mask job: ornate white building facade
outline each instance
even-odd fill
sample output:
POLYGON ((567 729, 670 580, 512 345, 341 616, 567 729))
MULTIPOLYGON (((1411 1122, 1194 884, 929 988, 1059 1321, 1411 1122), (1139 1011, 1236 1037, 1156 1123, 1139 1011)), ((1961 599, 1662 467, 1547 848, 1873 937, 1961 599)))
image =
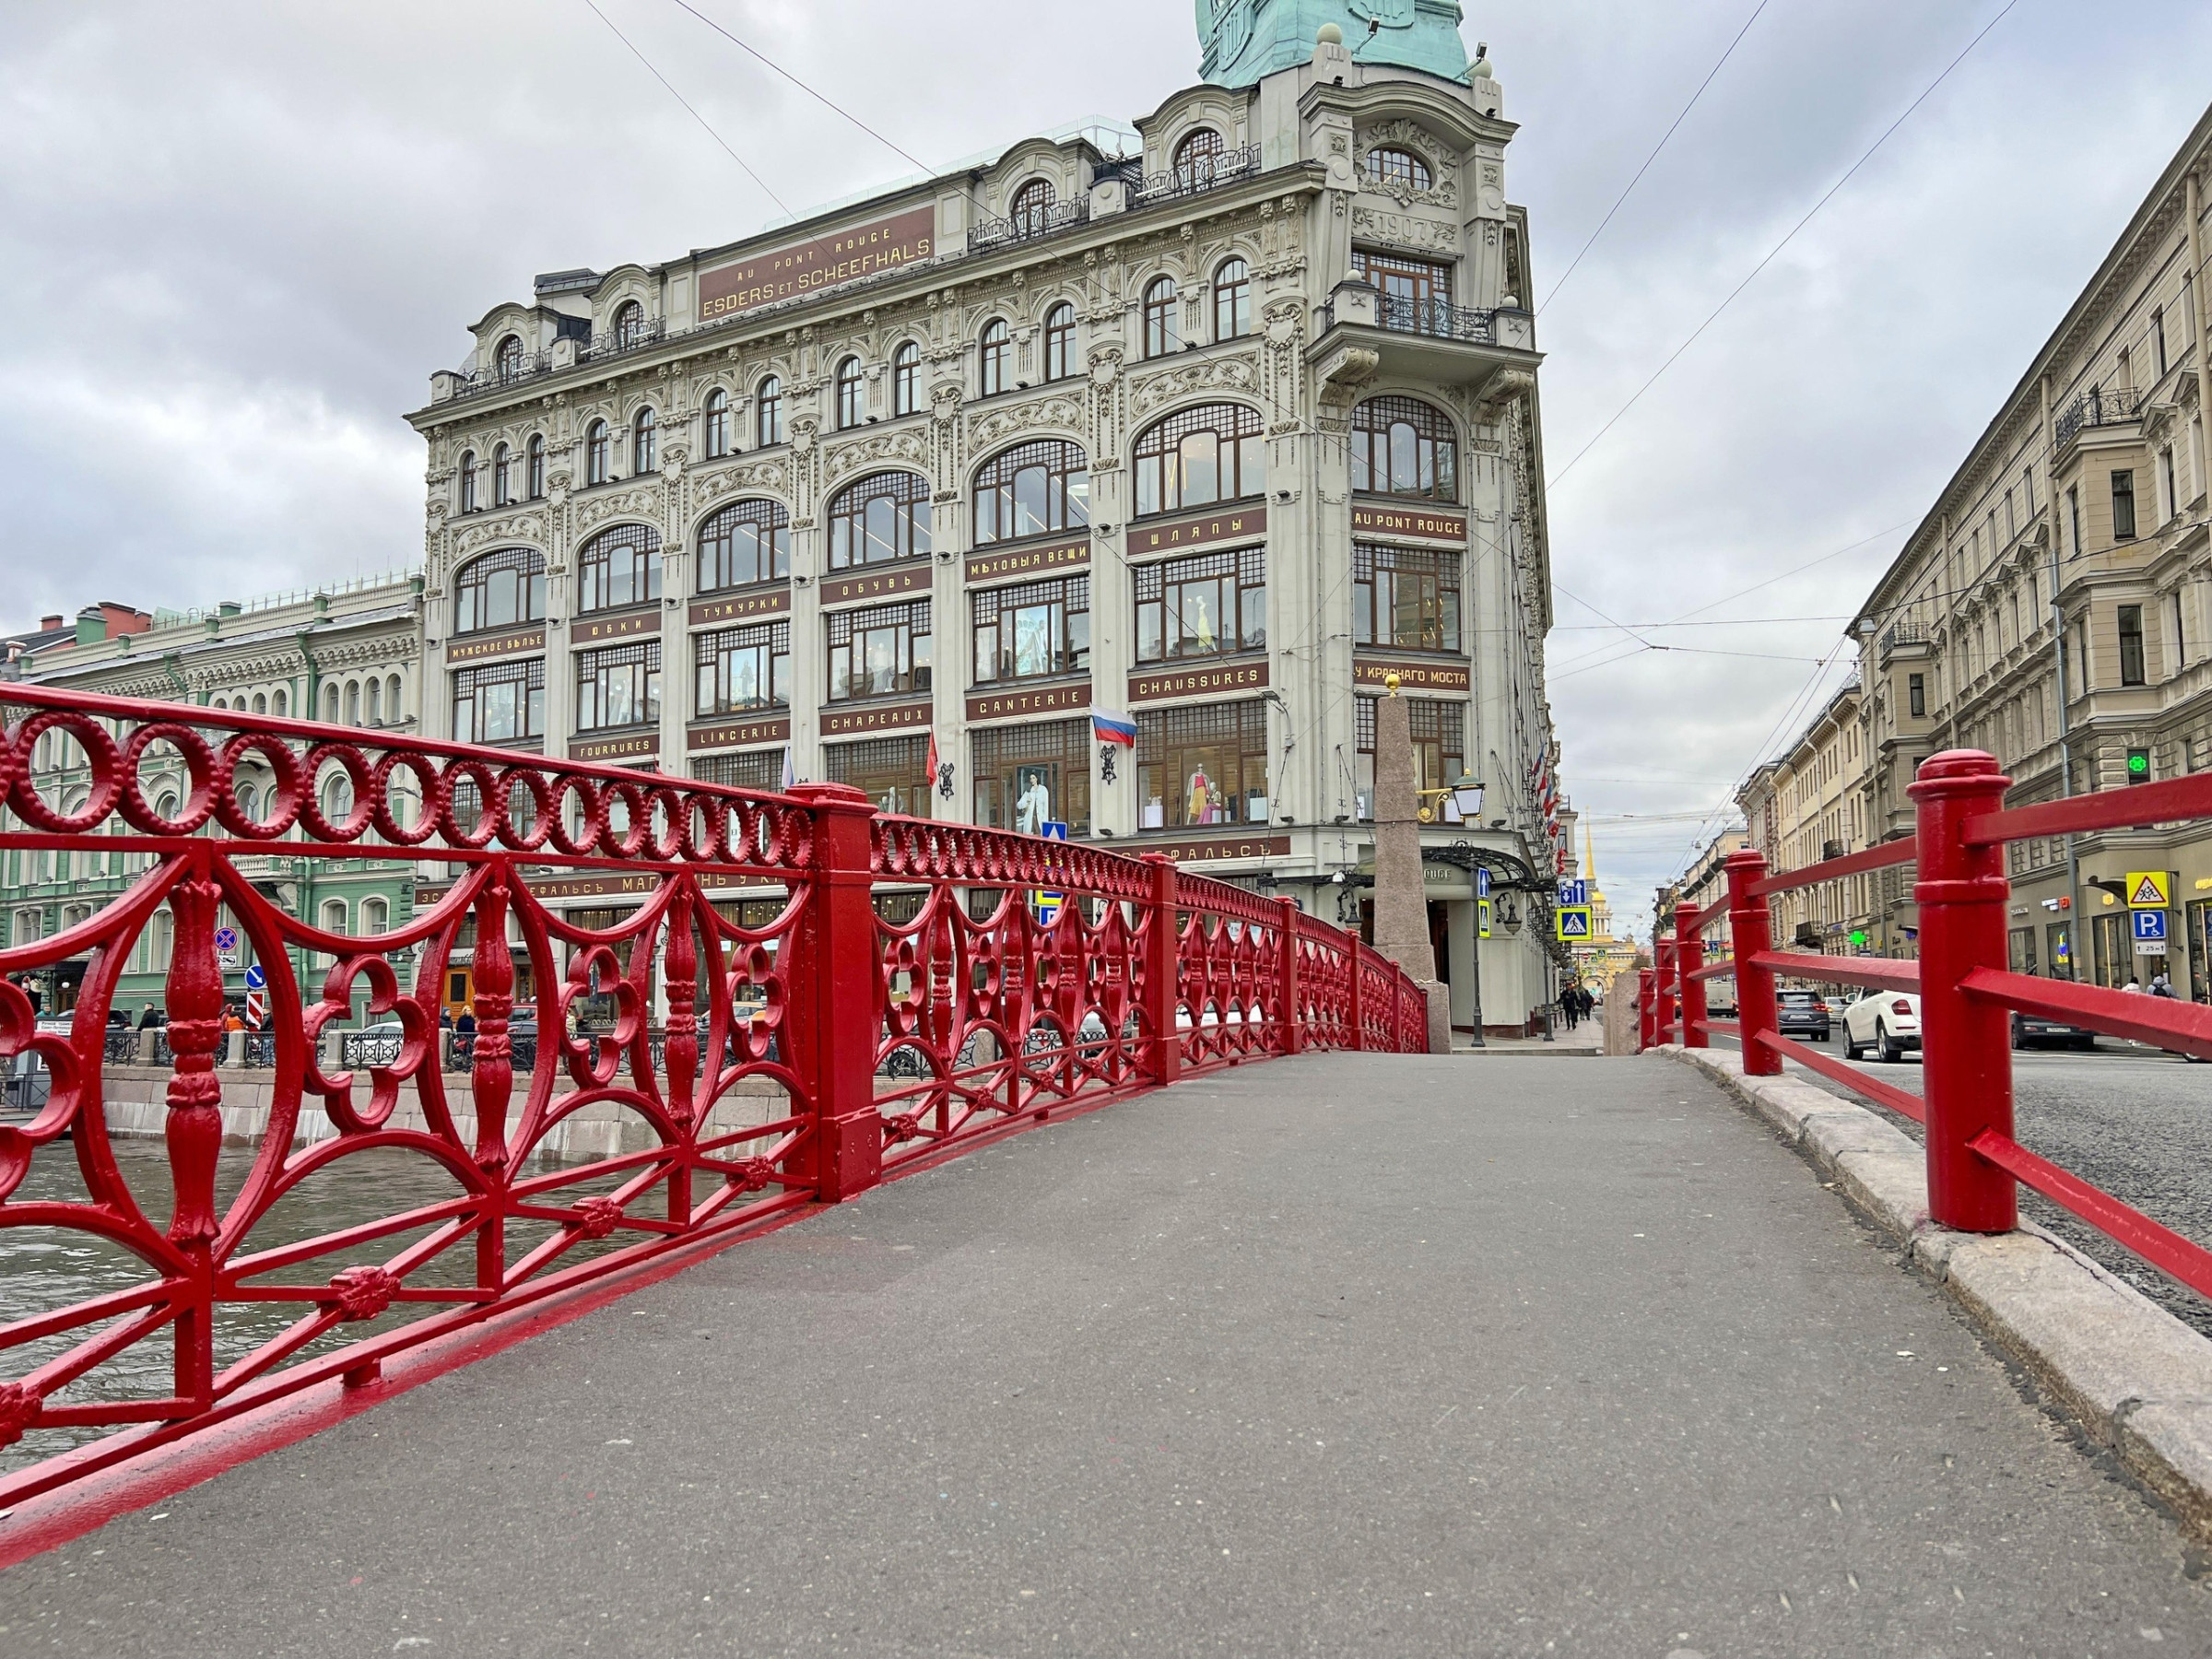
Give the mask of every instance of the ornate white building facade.
MULTIPOLYGON (((1200 84, 1175 94, 1120 138, 1095 125, 677 260, 538 277, 533 298, 486 313, 465 369, 433 375, 431 402, 409 418, 429 444, 425 719, 429 732, 773 789, 785 774, 856 783, 889 809, 1166 850, 1186 864, 1355 920, 1371 856, 1371 698, 1397 674, 1430 787, 1473 773, 1488 786, 1483 821, 1429 831, 1431 920, 1461 1028, 1520 1029, 1565 962, 1537 909, 1559 862, 1532 781, 1554 750, 1542 668, 1550 583, 1525 218, 1503 190, 1510 124, 1486 63, 1461 78, 1359 60, 1324 37, 1306 62, 1239 88, 1200 84), (1477 942, 1476 868, 1529 889, 1525 932, 1477 942), (1095 740, 1092 710, 1134 717, 1135 751, 1095 740)), ((617 896, 580 881, 579 905, 617 896)))

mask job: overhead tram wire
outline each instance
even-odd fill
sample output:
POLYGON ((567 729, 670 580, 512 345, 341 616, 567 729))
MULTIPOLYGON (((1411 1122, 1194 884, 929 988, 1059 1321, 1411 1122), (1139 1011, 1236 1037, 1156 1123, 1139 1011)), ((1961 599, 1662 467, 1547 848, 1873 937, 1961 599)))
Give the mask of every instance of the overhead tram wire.
POLYGON ((1769 0, 1759 0, 1751 14, 1618 197, 1550 290, 1535 309, 1537 316, 1554 300, 1693 109, 1769 4, 1769 0))
POLYGON ((775 204, 780 210, 788 215, 791 209, 759 173, 736 152, 600 7, 595 0, 583 0, 586 5, 708 134, 775 204))
POLYGON ((1547 480, 1547 489, 1556 488, 1732 304, 1934 92, 1980 43, 2019 4, 2019 0, 2006 0, 2003 6, 1562 468, 1547 480))

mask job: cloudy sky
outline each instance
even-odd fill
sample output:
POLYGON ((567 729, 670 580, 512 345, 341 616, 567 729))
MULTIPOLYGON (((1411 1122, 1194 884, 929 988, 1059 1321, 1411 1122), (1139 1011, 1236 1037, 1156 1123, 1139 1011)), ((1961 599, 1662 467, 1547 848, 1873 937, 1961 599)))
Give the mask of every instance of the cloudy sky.
MULTIPOLYGON (((579 0, 381 0, 374 6, 0 0, 0 627, 102 598, 181 606, 409 564, 419 557, 422 450, 399 417, 468 346, 464 325, 546 270, 668 256, 747 233, 780 210, 579 0)), ((1549 653, 1569 793, 1597 826, 1599 870, 1619 908, 1641 912, 1748 768, 1835 683, 1838 630, 2212 96, 2212 9, 2183 0, 2017 0, 1979 47, 1638 405, 1578 461, 1588 441, 2006 0, 1769 0, 1708 91, 1539 321, 1559 625, 1549 653), (1692 628, 1650 629, 1724 598, 1692 628)), ((1125 0, 1111 9, 1025 0, 694 0, 694 4, 932 164, 1088 115, 1145 112, 1196 71, 1190 0, 1125 0)), ((1465 33, 1487 41, 1514 120, 1509 194, 1530 209, 1537 296, 1553 285, 1759 0, 1477 0, 1465 33)), ((800 209, 907 171, 906 163, 663 0, 598 2, 786 204, 800 209)))

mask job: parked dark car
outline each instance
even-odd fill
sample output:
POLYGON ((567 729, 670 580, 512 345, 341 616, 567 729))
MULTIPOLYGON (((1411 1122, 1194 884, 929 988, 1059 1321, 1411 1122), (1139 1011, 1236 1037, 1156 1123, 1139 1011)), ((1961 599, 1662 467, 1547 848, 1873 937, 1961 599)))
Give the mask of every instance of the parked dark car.
POLYGON ((2015 1012, 2011 1018, 2011 1040, 2014 1050, 2057 1045, 2086 1051, 2095 1050, 2095 1032, 2053 1019, 2015 1012))
POLYGON ((1799 1037, 1823 1043, 1829 1042, 1831 1033, 1830 1015, 1825 1000, 1817 992, 1784 990, 1777 993, 1777 1024, 1780 1034, 1786 1037, 1799 1037))

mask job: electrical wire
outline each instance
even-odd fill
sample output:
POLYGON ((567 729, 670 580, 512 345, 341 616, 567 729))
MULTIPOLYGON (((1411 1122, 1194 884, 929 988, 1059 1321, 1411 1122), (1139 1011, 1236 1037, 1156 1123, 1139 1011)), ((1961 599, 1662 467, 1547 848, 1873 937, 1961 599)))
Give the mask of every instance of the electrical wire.
POLYGON ((1535 311, 1538 315, 1554 300, 1677 131, 1694 108, 1770 1, 1760 0, 1689 100, 1647 157, 1535 311))
POLYGON ((600 7, 594 0, 583 0, 585 4, 709 135, 776 205, 780 210, 788 215, 791 209, 759 173, 736 152, 600 7))
POLYGON ((1732 304, 1913 113, 1927 100, 1976 47, 2017 6, 2019 0, 2006 0, 2004 6, 1771 250, 1563 467, 1547 480, 1547 491, 1554 489, 1732 304))

